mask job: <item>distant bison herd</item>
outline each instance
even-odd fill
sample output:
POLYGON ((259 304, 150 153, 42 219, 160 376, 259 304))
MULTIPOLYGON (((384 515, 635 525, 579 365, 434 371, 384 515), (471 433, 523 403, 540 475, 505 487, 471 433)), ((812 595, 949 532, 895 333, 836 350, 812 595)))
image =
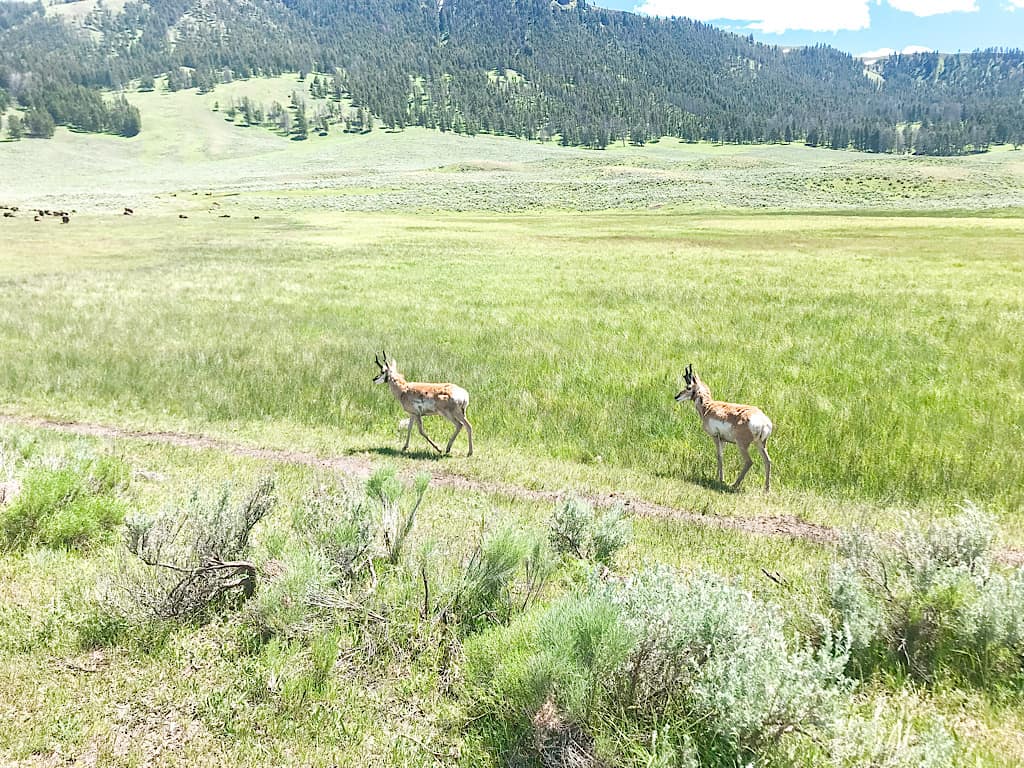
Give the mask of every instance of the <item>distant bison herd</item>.
MULTIPOLYGON (((59 218, 62 223, 66 224, 70 222, 70 216, 78 211, 73 210, 69 211, 44 209, 36 209, 32 220, 39 221, 46 217, 50 217, 59 218)), ((3 218, 15 218, 21 209, 17 206, 0 205, 3 218)))
MULTIPOLYGON (((77 213, 77 210, 65 211, 67 210, 34 209, 33 220, 40 221, 47 217, 59 218, 64 225, 70 223, 71 216, 77 213)), ((3 218, 14 218, 22 211, 19 206, 0 205, 0 210, 3 218)), ((133 208, 125 206, 122 212, 124 216, 132 216, 135 212, 133 208)), ((189 219, 188 215, 181 213, 177 215, 179 219, 189 219)), ((220 213, 218 218, 231 218, 230 214, 220 213)), ((254 215, 253 220, 260 220, 260 215, 254 215)), ((208 212, 215 213, 216 209, 208 212)))

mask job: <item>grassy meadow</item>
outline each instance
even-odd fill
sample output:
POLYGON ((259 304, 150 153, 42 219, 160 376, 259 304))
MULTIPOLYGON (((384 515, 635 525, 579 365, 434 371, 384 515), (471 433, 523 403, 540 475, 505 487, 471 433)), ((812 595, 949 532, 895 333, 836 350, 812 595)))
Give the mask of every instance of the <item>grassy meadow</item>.
POLYGON ((660 500, 674 501, 713 475, 714 453, 693 412, 673 403, 683 367, 691 361, 720 398, 759 404, 778 424, 772 443, 779 489, 876 502, 951 506, 967 497, 1012 512, 1021 504, 1024 455, 1018 450, 1024 405, 1018 337, 1024 302, 1024 269, 1015 219, 815 216, 759 214, 618 214, 495 216, 296 215, 265 219, 80 217, 63 230, 25 220, 13 224, 0 313, 0 386, 8 410, 164 428, 181 426, 273 442, 281 435, 329 452, 370 452, 396 449, 399 410, 386 389, 372 386, 374 350, 387 349, 411 380, 453 380, 470 390, 480 455, 448 460, 458 472, 559 488, 562 466, 578 466, 589 484, 614 489, 621 472, 642 476, 660 500))
MULTIPOLYGON (((1012 650, 1023 619, 1020 578, 980 565, 975 549, 1024 547, 1024 346, 1024 154, 1003 149, 962 159, 883 157, 794 146, 725 147, 667 142, 595 152, 488 136, 464 137, 416 130, 290 139, 224 119, 223 104, 245 96, 269 103, 305 86, 292 77, 230 83, 210 93, 129 93, 142 112, 143 132, 132 140, 59 132, 53 141, 0 142, 0 204, 22 206, 19 216, 0 220, 0 414, 209 435, 245 445, 368 458, 373 465, 487 481, 495 492, 430 487, 399 558, 384 556, 386 512, 374 518, 368 571, 340 572, 310 532, 311 496, 340 479, 305 466, 130 440, 73 437, 26 425, 0 425, 0 482, 18 481, 25 496, 0 506, 0 723, 0 763, 15 765, 542 765, 571 747, 620 765, 700 765, 1013 766, 1024 762, 1022 676, 1012 650), (633 498, 721 516, 792 517, 841 529, 905 530, 907 515, 940 527, 968 500, 992 515, 998 530, 953 536, 968 555, 928 582, 945 549, 906 579, 928 669, 888 657, 881 638, 854 649, 839 686, 818 691, 839 708, 831 723, 740 737, 692 700, 661 719, 600 681, 616 679, 625 642, 607 622, 634 577, 661 563, 687 579, 715 573, 753 604, 777 607, 746 629, 777 628, 792 646, 826 647, 852 610, 834 592, 841 555, 831 546, 632 515, 612 557, 558 549, 558 505, 516 499, 517 488, 633 498), (146 570, 123 544, 134 520, 187 509, 191 493, 241 492, 273 473, 277 504, 240 553, 257 564, 259 589, 244 606, 230 599, 188 619, 152 621, 122 599, 127 578, 146 570), (715 453, 693 410, 672 401, 690 362, 720 399, 757 404, 772 418, 773 494, 762 495, 759 460, 738 494, 714 482, 715 453), (382 347, 410 380, 454 381, 470 391, 476 453, 468 459, 463 435, 448 458, 436 458, 417 434, 403 457, 399 405, 371 380, 382 347), (32 207, 76 209, 69 225, 25 214, 32 207), (579 634, 578 657, 532 646, 579 634)), ((600 535, 619 535, 614 518, 594 518, 600 535)), ((350 522, 326 532, 340 540, 364 529, 350 522)), ((726 481, 740 468, 735 448, 726 447, 726 481)), ((425 421, 434 440, 448 439, 447 422, 425 421)), ((688 627, 685 605, 671 619, 688 627)))

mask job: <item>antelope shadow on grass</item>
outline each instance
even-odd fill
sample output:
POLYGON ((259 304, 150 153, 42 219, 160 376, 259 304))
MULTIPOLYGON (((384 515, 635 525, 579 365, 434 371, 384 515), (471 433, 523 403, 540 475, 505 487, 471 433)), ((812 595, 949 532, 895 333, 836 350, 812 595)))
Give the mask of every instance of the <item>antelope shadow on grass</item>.
POLYGON ((733 488, 731 483, 718 481, 715 477, 711 476, 694 474, 677 473, 666 471, 654 471, 654 476, 666 479, 682 480, 705 488, 709 490, 730 493, 738 493, 739 491, 733 488))
POLYGON ((404 458, 422 460, 441 460, 449 457, 455 454, 440 454, 430 449, 420 449, 403 451, 399 449, 388 447, 367 448, 364 452, 395 458, 404 458))

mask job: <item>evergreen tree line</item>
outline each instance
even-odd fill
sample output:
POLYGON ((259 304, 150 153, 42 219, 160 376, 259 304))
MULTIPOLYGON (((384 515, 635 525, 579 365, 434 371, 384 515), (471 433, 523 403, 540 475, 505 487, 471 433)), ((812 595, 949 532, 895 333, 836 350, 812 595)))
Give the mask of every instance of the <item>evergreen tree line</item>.
POLYGON ((485 132, 598 147, 622 140, 640 144, 665 136, 739 143, 789 141, 870 151, 951 154, 985 150, 991 143, 1024 142, 1024 51, 994 50, 952 55, 919 54, 882 60, 868 78, 862 62, 824 45, 786 50, 685 19, 657 19, 592 7, 582 0, 462 0, 440 4, 418 0, 251 0, 244 4, 223 0, 152 0, 147 3, 129 2, 118 16, 100 8, 86 19, 89 35, 33 12, 0 31, 0 86, 19 94, 26 76, 43 76, 92 88, 119 88, 133 80, 167 72, 168 87, 207 90, 226 79, 299 70, 336 73, 329 81, 391 129, 414 125, 469 134, 485 132))
POLYGON ((33 85, 19 95, 19 102, 26 108, 25 121, 28 135, 47 138, 53 135, 55 125, 63 125, 85 132, 105 132, 128 137, 137 135, 141 129, 141 117, 138 108, 130 104, 122 94, 108 101, 97 91, 77 84, 57 82, 46 82, 33 85))
MULTIPOLYGON (((373 119, 368 109, 361 107, 348 108, 341 103, 343 97, 338 76, 333 77, 333 85, 329 85, 332 79, 315 74, 310 82, 309 93, 315 101, 311 107, 301 93, 295 91, 291 94, 287 108, 275 100, 269 106, 244 96, 239 101, 233 98, 222 108, 226 117, 246 127, 266 127, 275 129, 295 139, 306 139, 311 131, 326 135, 332 125, 340 127, 345 133, 369 133, 373 128, 373 119)), ((222 109, 219 100, 215 105, 215 110, 222 109)))

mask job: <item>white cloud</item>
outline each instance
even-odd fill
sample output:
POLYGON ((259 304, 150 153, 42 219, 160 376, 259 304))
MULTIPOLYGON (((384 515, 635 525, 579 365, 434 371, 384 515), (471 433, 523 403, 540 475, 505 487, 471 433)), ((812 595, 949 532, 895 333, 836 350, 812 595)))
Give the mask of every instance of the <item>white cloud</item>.
POLYGON ((904 47, 901 51, 902 54, 907 55, 931 52, 935 51, 936 49, 927 46, 913 45, 909 45, 904 47))
MULTIPOLYGON (((907 12, 920 17, 936 15, 954 12, 977 12, 979 8, 976 0, 888 0, 888 4, 897 10, 907 12)), ((1024 0, 1010 0, 1016 2, 1024 6, 1024 0)))
POLYGON ((858 54, 855 58, 860 59, 869 64, 884 58, 897 54, 909 55, 917 53, 930 52, 936 49, 925 46, 915 45, 909 45, 900 50, 892 48, 886 47, 858 54))
POLYGON ((855 58, 861 59, 868 63, 870 63, 891 56, 896 53, 895 49, 887 47, 882 48, 858 54, 855 58))
POLYGON ((1008 0, 1008 5, 1006 6, 1006 10, 1012 11, 1016 9, 1024 9, 1024 0, 1008 0))
MULTIPOLYGON (((659 16, 683 16, 702 21, 736 20, 748 22, 748 28, 767 33, 782 33, 788 30, 830 31, 867 29, 870 25, 869 0, 781 0, 777 2, 762 0, 644 0, 635 10, 640 13, 659 16)), ((904 3, 912 0, 897 0, 904 3)))

